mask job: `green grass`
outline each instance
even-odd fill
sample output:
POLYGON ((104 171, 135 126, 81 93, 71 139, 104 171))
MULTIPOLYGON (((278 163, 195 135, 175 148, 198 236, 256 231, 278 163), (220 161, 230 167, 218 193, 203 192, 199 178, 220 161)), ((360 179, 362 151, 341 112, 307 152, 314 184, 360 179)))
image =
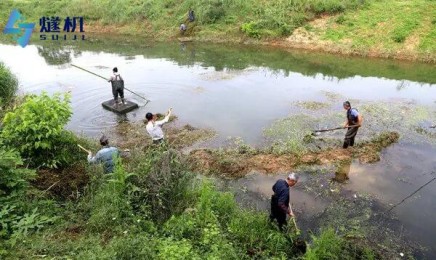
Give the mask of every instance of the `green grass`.
POLYGON ((256 33, 247 32, 247 36, 276 36, 289 35, 296 27, 300 26, 317 15, 327 13, 332 14, 359 7, 363 1, 359 0, 310 0, 288 1, 283 0, 275 1, 249 0, 192 0, 182 1, 170 0, 160 1, 156 0, 148 1, 131 0, 125 1, 117 0, 113 1, 107 0, 75 0, 69 1, 65 0, 29 1, 12 1, 8 0, 0 4, 3 16, 3 21, 8 17, 7 12, 11 6, 18 8, 29 19, 34 20, 44 16, 83 16, 88 23, 97 22, 106 25, 116 25, 135 24, 140 26, 139 30, 143 33, 147 32, 154 34, 168 36, 177 34, 179 25, 187 20, 187 13, 190 7, 195 11, 197 22, 195 31, 207 30, 216 26, 213 31, 231 31, 240 34, 244 24, 253 24, 253 29, 256 33))
MULTIPOLYGON (((436 31, 435 27, 436 7, 435 1, 429 0, 305 0, 292 1, 282 0, 277 1, 255 0, 189 0, 185 1, 169 0, 162 1, 154 0, 111 0, 78 0, 16 1, 7 0, 0 3, 0 25, 5 24, 11 8, 18 8, 28 20, 38 24, 41 16, 83 16, 85 20, 85 31, 89 30, 125 34, 146 36, 152 39, 165 40, 180 36, 178 28, 181 23, 187 23, 188 28, 187 36, 194 36, 197 40, 238 42, 252 38, 252 42, 275 40, 291 35, 296 28, 303 27, 312 32, 321 39, 331 41, 339 46, 342 53, 350 52, 376 56, 399 56, 416 58, 427 61, 435 61, 435 48, 436 31), (320 17, 328 20, 326 26, 313 27, 307 23, 320 17), (196 13, 196 23, 187 22, 187 13, 191 7, 196 13)), ((326 46, 314 40, 313 45, 326 46)), ((331 49, 338 49, 336 45, 331 49)))
POLYGON ((319 30, 319 35, 324 39, 339 43, 351 42, 353 48, 357 50, 378 51, 393 52, 406 49, 418 53, 434 54, 435 48, 434 42, 436 38, 435 31, 435 27, 432 21, 436 15, 436 2, 427 0, 405 0, 399 1, 395 0, 383 0, 379 1, 368 1, 364 8, 357 10, 347 11, 343 14, 329 19, 326 28, 319 30))

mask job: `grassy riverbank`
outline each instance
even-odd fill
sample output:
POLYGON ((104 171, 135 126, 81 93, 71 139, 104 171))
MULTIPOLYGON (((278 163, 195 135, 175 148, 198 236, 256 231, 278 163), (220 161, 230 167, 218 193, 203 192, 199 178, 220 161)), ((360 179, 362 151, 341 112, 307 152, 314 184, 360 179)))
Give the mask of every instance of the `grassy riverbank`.
MULTIPOLYGON (((95 142, 78 137, 63 129, 71 114, 68 94, 50 96, 44 93, 38 96, 28 96, 13 107, 6 106, 6 115, 0 117, 3 126, 0 136, 0 259, 40 258, 97 259, 287 259, 299 257, 303 259, 376 259, 396 255, 395 247, 388 252, 372 242, 356 229, 355 222, 352 230, 342 223, 343 228, 339 231, 328 227, 328 222, 319 225, 315 235, 309 236, 306 232, 304 237, 309 244, 306 252, 291 225, 285 234, 268 222, 267 212, 258 212, 236 203, 233 193, 219 191, 210 181, 190 170, 186 157, 178 150, 198 139, 212 134, 189 126, 168 131, 170 147, 153 147, 128 123, 120 125, 116 130, 127 139, 119 140, 110 139, 114 143, 135 143, 139 146, 130 145, 131 155, 118 163, 114 174, 102 174, 101 165, 87 165, 86 154, 78 148, 77 144, 97 150, 95 142), (176 143, 172 140, 186 140, 186 143, 176 143)), ((4 68, 0 81, 14 76, 4 68)))
POLYGON ((427 0, 400 1, 392 0, 339 0, 263 1, 257 0, 241 1, 207 0, 197 1, 133 1, 96 1, 92 0, 58 1, 51 0, 35 2, 6 0, 0 3, 1 16, 0 23, 4 25, 11 8, 17 8, 31 21, 37 22, 41 16, 84 16, 86 28, 89 37, 95 32, 101 32, 147 36, 154 40, 170 40, 180 37, 178 26, 186 21, 189 7, 196 12, 196 21, 188 24, 187 36, 197 41, 228 42, 263 44, 285 47, 300 48, 345 54, 427 61, 436 62, 436 50, 433 43, 436 39, 435 18, 436 2, 427 0))

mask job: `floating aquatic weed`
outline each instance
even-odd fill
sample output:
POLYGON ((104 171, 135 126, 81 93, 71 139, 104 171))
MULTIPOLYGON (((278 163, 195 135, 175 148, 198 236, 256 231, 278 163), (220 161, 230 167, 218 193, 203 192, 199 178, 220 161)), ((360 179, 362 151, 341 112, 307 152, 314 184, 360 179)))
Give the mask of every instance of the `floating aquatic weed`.
POLYGON ((312 101, 298 101, 293 103, 298 107, 303 108, 309 110, 319 110, 330 107, 330 104, 324 102, 312 101))
POLYGON ((307 115, 299 114, 301 115, 294 115, 290 117, 274 122, 272 126, 264 131, 265 135, 274 141, 273 150, 278 153, 291 152, 297 154, 301 154, 307 150, 304 141, 305 136, 311 134, 311 129, 313 129, 315 120, 311 117, 307 115))
POLYGON ((344 96, 338 93, 329 91, 322 90, 321 93, 330 101, 336 101, 343 100, 344 98, 344 96))
POLYGON ((381 131, 397 131, 401 136, 402 140, 417 143, 428 142, 433 143, 436 141, 432 136, 418 130, 421 123, 426 121, 433 120, 436 118, 430 107, 402 102, 370 102, 372 103, 367 103, 361 106, 359 111, 361 112, 364 118, 363 128, 362 126, 360 133, 367 136, 371 136, 380 132, 381 131))

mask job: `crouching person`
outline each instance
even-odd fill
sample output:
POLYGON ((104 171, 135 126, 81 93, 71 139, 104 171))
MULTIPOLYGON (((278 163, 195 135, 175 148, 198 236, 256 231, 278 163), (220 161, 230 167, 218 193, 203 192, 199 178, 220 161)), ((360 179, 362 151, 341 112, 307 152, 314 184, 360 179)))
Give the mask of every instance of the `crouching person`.
POLYGON ((88 150, 88 156, 87 158, 89 163, 93 164, 96 163, 102 163, 103 167, 104 173, 113 173, 115 165, 115 161, 114 160, 115 158, 120 156, 120 154, 119 150, 115 147, 113 147, 109 146, 109 142, 108 138, 104 135, 100 138, 100 143, 102 147, 95 155, 96 156, 92 156, 92 152, 88 150))

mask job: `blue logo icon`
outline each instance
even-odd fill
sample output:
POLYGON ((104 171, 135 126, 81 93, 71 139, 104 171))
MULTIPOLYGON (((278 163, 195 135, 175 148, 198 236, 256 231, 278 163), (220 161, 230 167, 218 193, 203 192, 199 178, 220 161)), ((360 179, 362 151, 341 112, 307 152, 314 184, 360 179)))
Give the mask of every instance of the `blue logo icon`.
POLYGON ((23 48, 28 44, 34 28, 35 27, 35 23, 20 23, 23 22, 24 21, 24 17, 22 16, 18 10, 14 9, 11 13, 8 21, 4 30, 5 35, 6 34, 13 34, 15 39, 19 45, 23 47, 23 48), (14 27, 15 23, 19 21, 18 26, 19 27, 14 27))

